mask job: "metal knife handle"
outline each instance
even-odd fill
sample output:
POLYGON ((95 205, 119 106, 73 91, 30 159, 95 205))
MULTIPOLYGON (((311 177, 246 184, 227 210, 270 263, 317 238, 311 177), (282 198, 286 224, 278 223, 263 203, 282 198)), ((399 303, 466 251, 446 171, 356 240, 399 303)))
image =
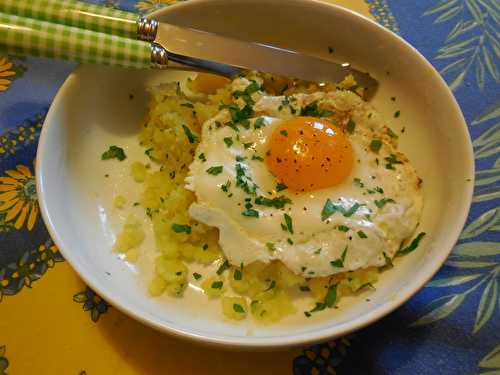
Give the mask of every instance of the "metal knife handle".
POLYGON ((130 68, 143 69, 151 67, 152 51, 151 44, 147 42, 125 38, 63 25, 46 22, 33 19, 0 13, 0 47, 10 53, 20 55, 40 56, 51 58, 56 58, 85 63, 108 65, 130 68))
POLYGON ((64 25, 76 27, 83 29, 134 39, 138 39, 138 24, 137 15, 133 13, 120 10, 73 0, 0 0, 0 12, 64 25))

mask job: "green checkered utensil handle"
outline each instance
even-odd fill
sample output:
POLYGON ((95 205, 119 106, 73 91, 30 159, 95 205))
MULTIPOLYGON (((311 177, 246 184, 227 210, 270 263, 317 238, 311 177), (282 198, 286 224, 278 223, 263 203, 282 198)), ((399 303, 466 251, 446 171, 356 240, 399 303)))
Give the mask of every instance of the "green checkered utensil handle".
POLYGON ((73 0, 0 0, 0 12, 11 14, 18 16, 37 19, 43 21, 62 24, 114 35, 135 39, 137 38, 137 15, 128 12, 73 0))
POLYGON ((100 64, 142 69, 151 67, 152 48, 150 43, 88 30, 6 14, 0 12, 0 48, 6 49, 8 53, 23 55, 40 56, 52 58, 57 58, 86 63, 100 64))

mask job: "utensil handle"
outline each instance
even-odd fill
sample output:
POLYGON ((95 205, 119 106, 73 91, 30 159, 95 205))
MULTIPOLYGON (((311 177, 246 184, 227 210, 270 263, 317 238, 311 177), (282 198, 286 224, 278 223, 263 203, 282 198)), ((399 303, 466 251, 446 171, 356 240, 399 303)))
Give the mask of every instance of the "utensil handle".
POLYGON ((9 53, 23 55, 40 56, 52 58, 58 58, 85 63, 101 64, 133 68, 150 68, 152 55, 151 44, 147 42, 71 27, 8 14, 0 13, 0 47, 6 48, 9 53))
POLYGON ((137 22, 138 16, 133 13, 78 1, 74 0, 0 0, 0 12, 11 14, 23 17, 38 19, 38 20, 61 24, 128 38, 137 39, 138 34, 137 27, 137 22))

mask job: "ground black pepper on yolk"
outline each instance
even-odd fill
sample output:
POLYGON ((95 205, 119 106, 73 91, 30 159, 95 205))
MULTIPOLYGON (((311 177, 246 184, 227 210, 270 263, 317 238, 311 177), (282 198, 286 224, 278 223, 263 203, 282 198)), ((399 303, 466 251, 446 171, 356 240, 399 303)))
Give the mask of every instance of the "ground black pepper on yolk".
POLYGON ((285 121, 276 128, 270 138, 268 150, 266 154, 266 162, 271 173, 281 182, 288 186, 290 190, 301 192, 318 190, 340 184, 351 172, 354 158, 352 146, 343 129, 323 119, 311 117, 298 117, 285 121))

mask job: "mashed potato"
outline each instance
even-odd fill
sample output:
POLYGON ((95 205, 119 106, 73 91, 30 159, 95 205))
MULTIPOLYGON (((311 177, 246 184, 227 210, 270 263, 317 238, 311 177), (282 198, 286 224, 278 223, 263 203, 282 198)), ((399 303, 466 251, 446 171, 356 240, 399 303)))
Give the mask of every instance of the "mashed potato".
MULTIPOLYGON (((195 152, 200 141, 202 124, 217 114, 221 105, 233 103, 228 79, 201 74, 193 81, 188 81, 186 90, 181 89, 180 83, 169 83, 152 88, 150 106, 139 139, 152 164, 151 169, 139 162, 132 163, 131 174, 135 182, 143 184, 141 204, 153 225, 158 255, 149 291, 152 296, 167 294, 180 297, 188 284, 192 283, 200 286, 208 298, 220 299, 222 312, 228 319, 241 320, 251 316, 260 323, 272 323, 297 312, 293 302, 293 295, 304 292, 313 297, 316 302, 309 311, 303 312, 307 317, 316 312, 334 306, 342 296, 356 294, 371 286, 377 279, 380 270, 374 267, 341 273, 326 277, 307 278, 292 272, 279 261, 273 261, 267 264, 257 262, 238 266, 228 265, 218 244, 218 231, 192 219, 188 213, 188 209, 195 199, 194 193, 185 188, 185 179, 188 173, 188 168, 195 158, 203 159, 204 155, 195 152), (207 265, 216 262, 220 265, 217 273, 191 273, 188 266, 193 263, 207 265)), ((336 90, 354 90, 355 83, 350 76, 337 87, 331 85, 321 86, 289 81, 269 76, 262 76, 266 93, 287 95, 336 90)), ((136 219, 130 217, 115 246, 116 251, 128 252, 136 248, 145 237, 136 219)))

